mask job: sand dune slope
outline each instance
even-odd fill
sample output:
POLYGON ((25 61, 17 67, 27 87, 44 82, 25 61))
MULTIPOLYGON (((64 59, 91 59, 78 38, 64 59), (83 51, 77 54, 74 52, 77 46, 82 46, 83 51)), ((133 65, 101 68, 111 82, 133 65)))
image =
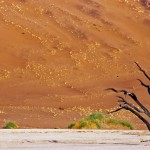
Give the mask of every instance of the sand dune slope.
MULTIPOLYGON (((148 83, 137 69, 134 63, 136 61, 140 63, 150 75, 149 67, 150 63, 149 59, 150 53, 150 0, 140 0, 63 0, 12 0, 0 0, 0 84, 0 123, 5 125, 5 121, 12 120, 16 121, 23 128, 37 127, 50 128, 58 127, 65 128, 71 120, 75 120, 95 111, 103 110, 113 108, 116 104, 116 99, 114 93, 108 93, 103 89, 110 87, 122 88, 136 92, 147 107, 150 108, 149 98, 145 89, 141 87, 135 78, 139 78, 148 83)), ((131 119, 130 115, 124 115, 123 111, 119 116, 132 121, 139 128, 144 128, 136 118, 131 119)))

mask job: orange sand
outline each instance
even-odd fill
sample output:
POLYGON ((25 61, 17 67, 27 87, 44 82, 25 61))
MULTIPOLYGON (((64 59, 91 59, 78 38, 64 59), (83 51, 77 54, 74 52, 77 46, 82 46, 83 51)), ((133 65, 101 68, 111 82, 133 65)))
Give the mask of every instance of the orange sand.
MULTIPOLYGON (((104 91, 105 88, 112 87, 134 91, 139 97, 142 103, 150 108, 149 96, 144 88, 140 86, 136 79, 141 78, 144 82, 148 83, 142 74, 137 68, 134 63, 136 60, 150 74, 150 16, 150 7, 141 1, 137 0, 45 0, 0 0, 0 79, 0 125, 2 126, 8 121, 14 121, 18 123, 21 128, 66 128, 70 122, 80 119, 89 114, 96 111, 102 111, 105 113, 107 109, 111 109, 117 106, 116 94, 104 91)), ((137 119, 126 112, 123 111, 114 115, 130 121, 139 129, 146 129, 142 122, 137 119)))

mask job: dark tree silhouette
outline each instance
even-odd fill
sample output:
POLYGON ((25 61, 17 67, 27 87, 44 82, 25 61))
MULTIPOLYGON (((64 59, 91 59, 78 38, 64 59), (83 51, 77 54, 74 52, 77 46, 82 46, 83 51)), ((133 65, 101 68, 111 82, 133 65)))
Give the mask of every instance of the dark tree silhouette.
MULTIPOLYGON (((127 110, 134 114, 135 115, 141 120, 143 121, 143 122, 147 127, 150 132, 150 123, 146 117, 150 118, 150 111, 140 102, 135 93, 124 90, 117 90, 113 88, 109 88, 105 90, 110 90, 117 93, 123 93, 125 95, 125 98, 121 97, 122 96, 116 96, 119 98, 118 102, 120 103, 119 107, 115 110, 108 113, 114 113, 119 111, 123 109, 127 110), (128 102, 126 99, 125 100, 126 96, 128 96, 137 104, 136 106, 132 103, 128 102), (145 114, 147 117, 144 116, 145 114)), ((135 63, 140 71, 143 73, 146 78, 150 81, 150 77, 148 75, 136 61, 135 63)), ((145 84, 142 80, 138 79, 138 80, 142 86, 146 88, 149 94, 150 94, 150 85, 145 84)))

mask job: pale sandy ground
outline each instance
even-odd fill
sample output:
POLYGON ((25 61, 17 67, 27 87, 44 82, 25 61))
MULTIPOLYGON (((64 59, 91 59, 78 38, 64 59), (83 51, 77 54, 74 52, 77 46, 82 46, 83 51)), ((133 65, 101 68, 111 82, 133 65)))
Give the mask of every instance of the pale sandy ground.
MULTIPOLYGON (((136 68, 134 60, 140 63, 150 75, 150 11, 149 0, 0 0, 0 123, 1 127, 5 125, 7 121, 15 121, 22 128, 66 128, 70 122, 80 119, 89 114, 96 111, 102 111, 106 112, 106 109, 113 109, 117 104, 117 100, 112 92, 109 93, 103 90, 109 87, 115 87, 119 89, 124 89, 136 92, 143 104, 150 108, 149 96, 144 88, 140 86, 136 79, 140 78, 148 84, 149 83, 136 68)), ((137 129, 146 129, 142 122, 123 111, 116 115, 116 117, 129 121, 134 124, 137 129)))
POLYGON ((145 150, 149 150, 150 148, 150 132, 141 130, 139 131, 129 131, 117 130, 119 131, 113 130, 62 130, 30 129, 26 130, 0 130, 0 149, 3 150, 44 150, 48 149, 57 150, 82 150, 80 149, 87 150, 121 150, 119 149, 126 150, 138 150, 140 149, 145 150))

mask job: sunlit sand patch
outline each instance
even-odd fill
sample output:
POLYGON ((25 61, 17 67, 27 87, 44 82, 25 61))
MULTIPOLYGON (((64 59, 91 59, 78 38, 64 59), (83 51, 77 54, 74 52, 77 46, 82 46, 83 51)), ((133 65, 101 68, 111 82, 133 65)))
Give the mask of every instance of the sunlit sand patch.
POLYGON ((11 73, 10 71, 4 69, 0 69, 0 80, 7 79, 10 77, 11 73))

